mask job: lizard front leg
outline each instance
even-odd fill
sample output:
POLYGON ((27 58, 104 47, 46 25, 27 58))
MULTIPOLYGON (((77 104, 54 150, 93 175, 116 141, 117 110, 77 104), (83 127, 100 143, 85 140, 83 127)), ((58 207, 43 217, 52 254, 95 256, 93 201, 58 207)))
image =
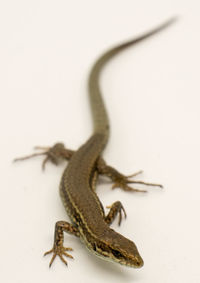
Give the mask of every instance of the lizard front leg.
POLYGON ((126 213, 124 208, 121 202, 119 201, 117 201, 115 202, 110 206, 108 206, 106 207, 111 209, 110 210, 107 215, 106 214, 105 220, 108 225, 112 224, 112 223, 116 217, 118 213, 119 215, 118 225, 120 226, 122 218, 122 212, 124 213, 125 219, 126 217, 126 213))
POLYGON ((67 261, 65 260, 63 256, 70 257, 68 258, 73 258, 71 255, 66 252, 67 251, 72 251, 72 248, 66 247, 63 246, 64 238, 64 232, 66 232, 76 236, 79 237, 79 232, 77 228, 71 224, 67 222, 63 221, 58 221, 57 223, 56 221, 54 236, 54 244, 52 249, 46 252, 45 252, 44 256, 49 255, 47 254, 53 253, 53 255, 49 264, 49 266, 50 268, 56 256, 59 256, 63 263, 64 262, 67 266, 67 261))

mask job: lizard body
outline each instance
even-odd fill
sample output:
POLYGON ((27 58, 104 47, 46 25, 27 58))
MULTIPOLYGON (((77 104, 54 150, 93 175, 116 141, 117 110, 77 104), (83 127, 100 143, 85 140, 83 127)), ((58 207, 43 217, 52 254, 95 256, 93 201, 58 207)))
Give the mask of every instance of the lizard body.
POLYGON ((93 134, 85 144, 80 147, 77 151, 66 149, 62 143, 58 143, 49 148, 38 147, 46 151, 30 155, 16 160, 21 160, 38 155, 47 155, 43 163, 43 168, 48 160, 57 164, 60 158, 70 160, 63 174, 60 185, 60 195, 66 210, 73 224, 63 221, 56 222, 54 242, 53 248, 44 254, 54 253, 53 254, 50 264, 50 267, 57 254, 66 265, 67 263, 63 256, 73 257, 66 252, 73 249, 63 247, 64 236, 62 232, 67 232, 81 238, 89 250, 106 259, 114 261, 124 265, 138 268, 143 265, 143 261, 134 242, 128 239, 111 229, 110 225, 119 213, 119 224, 121 223, 122 213, 126 214, 121 202, 117 201, 110 208, 109 212, 106 216, 103 207, 98 197, 95 192, 96 180, 99 174, 105 175, 111 178, 114 183, 113 188, 118 187, 126 191, 140 191, 128 185, 131 183, 160 186, 156 184, 145 183, 141 181, 135 181, 129 178, 136 176, 137 173, 130 176, 125 176, 106 164, 101 155, 109 136, 109 123, 99 84, 99 76, 104 66, 110 59, 123 50, 138 43, 162 30, 174 21, 173 19, 166 22, 155 29, 137 38, 122 44, 109 50, 100 57, 93 66, 90 73, 88 87, 91 106, 93 116, 94 128, 93 134))

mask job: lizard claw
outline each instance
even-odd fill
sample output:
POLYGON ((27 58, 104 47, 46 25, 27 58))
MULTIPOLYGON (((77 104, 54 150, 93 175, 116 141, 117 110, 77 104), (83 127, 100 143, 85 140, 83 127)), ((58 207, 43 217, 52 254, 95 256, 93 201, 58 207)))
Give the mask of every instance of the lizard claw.
POLYGON ((69 254, 65 251, 72 251, 73 249, 68 247, 68 248, 61 246, 57 246, 55 245, 52 249, 44 253, 44 256, 49 255, 47 254, 53 253, 53 255, 49 264, 49 267, 51 267, 52 263, 53 263, 57 255, 58 256, 59 256, 62 262, 66 265, 68 265, 66 260, 64 259, 63 255, 72 259, 74 258, 69 254))
POLYGON ((125 191, 141 192, 146 192, 144 193, 148 192, 146 190, 142 190, 131 187, 126 184, 129 182, 117 182, 112 185, 112 189, 119 188, 120 188, 125 191))

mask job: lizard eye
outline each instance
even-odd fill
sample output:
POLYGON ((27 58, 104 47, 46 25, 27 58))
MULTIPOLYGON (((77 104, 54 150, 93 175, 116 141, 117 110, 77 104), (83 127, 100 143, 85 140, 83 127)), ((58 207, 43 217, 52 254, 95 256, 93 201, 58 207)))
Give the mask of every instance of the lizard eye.
POLYGON ((117 258, 121 258, 124 256, 121 254, 122 253, 116 250, 113 249, 111 250, 113 255, 117 258))
POLYGON ((97 245, 93 244, 93 250, 96 251, 96 246, 97 245))

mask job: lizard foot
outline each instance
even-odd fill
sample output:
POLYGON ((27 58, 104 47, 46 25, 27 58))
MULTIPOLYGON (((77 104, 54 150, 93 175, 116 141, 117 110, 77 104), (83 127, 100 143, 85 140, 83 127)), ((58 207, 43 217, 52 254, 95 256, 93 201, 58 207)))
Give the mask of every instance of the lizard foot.
POLYGON ((45 147, 37 146, 33 149, 39 150, 43 150, 40 152, 31 154, 31 155, 26 156, 14 159, 14 162, 26 160, 36 156, 40 156, 42 155, 46 156, 43 161, 42 166, 43 171, 45 168, 46 163, 49 161, 56 165, 58 165, 59 161, 63 159, 68 159, 71 157, 72 151, 65 148, 63 143, 56 143, 54 146, 50 147, 45 147))
POLYGON ((113 221, 117 215, 117 214, 119 215, 118 224, 120 226, 122 219, 122 213, 124 214, 124 218, 126 218, 127 217, 126 212, 121 202, 119 201, 116 202, 109 206, 107 206, 105 207, 111 210, 109 212, 105 219, 108 224, 110 225, 113 221))
POLYGON ((129 184, 139 184, 149 186, 154 186, 158 187, 163 188, 163 186, 159 184, 143 182, 144 181, 136 181, 129 178, 131 178, 136 176, 141 173, 143 172, 141 171, 140 171, 128 176, 126 176, 122 174, 116 174, 115 179, 114 177, 115 181, 116 182, 112 185, 112 189, 119 188, 120 188, 125 191, 142 192, 147 192, 146 190, 142 190, 131 187, 129 184))
POLYGON ((66 265, 68 265, 66 260, 65 260, 63 256, 65 256, 73 259, 73 257, 65 251, 72 251, 73 249, 68 247, 68 248, 66 247, 53 245, 55 246, 50 250, 44 253, 44 256, 49 255, 47 254, 53 253, 53 255, 49 264, 49 267, 51 267, 52 263, 53 263, 55 258, 57 257, 55 256, 59 256, 62 262, 66 265))

